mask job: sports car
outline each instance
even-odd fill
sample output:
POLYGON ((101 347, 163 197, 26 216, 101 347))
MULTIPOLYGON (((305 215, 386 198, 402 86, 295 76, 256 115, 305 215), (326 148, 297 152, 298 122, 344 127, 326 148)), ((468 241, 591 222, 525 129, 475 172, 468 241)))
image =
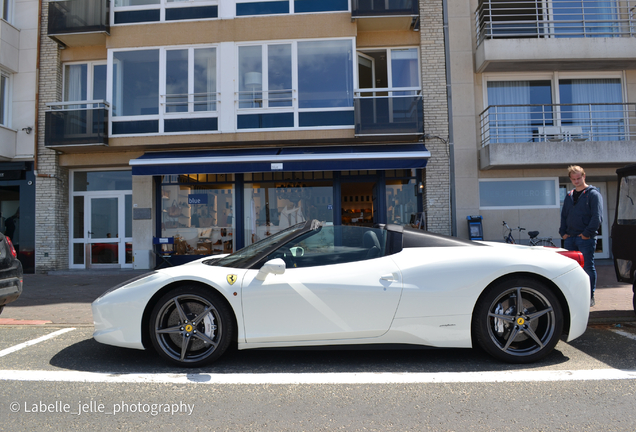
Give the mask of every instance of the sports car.
POLYGON ((198 367, 218 359, 232 343, 240 349, 275 347, 292 347, 390 344, 469 348, 476 345, 500 360, 516 363, 536 362, 550 353, 562 335, 569 341, 583 334, 587 326, 590 294, 589 279, 583 270, 580 253, 551 248, 468 241, 395 225, 373 227, 337 226, 308 220, 228 255, 201 260, 148 273, 107 291, 92 304, 95 328, 94 337, 98 342, 123 347, 154 350, 168 361, 181 366, 198 367))

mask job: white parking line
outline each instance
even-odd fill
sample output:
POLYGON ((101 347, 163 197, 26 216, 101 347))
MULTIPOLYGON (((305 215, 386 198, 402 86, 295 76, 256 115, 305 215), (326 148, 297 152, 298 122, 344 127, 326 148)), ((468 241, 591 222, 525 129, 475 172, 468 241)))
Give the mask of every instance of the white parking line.
POLYGON ((2 357, 27 347, 38 343, 55 337, 70 331, 75 330, 75 328, 65 328, 35 339, 28 341, 0 351, 0 357, 2 357))
POLYGON ((636 340, 636 334, 634 334, 621 330, 611 330, 615 333, 633 340, 636 340))
POLYGON ((132 374, 44 370, 0 370, 0 380, 15 381, 39 381, 109 383, 137 383, 186 384, 191 383, 221 385, 255 385, 278 384, 284 385, 305 384, 414 384, 441 383, 484 383, 529 382, 583 381, 604 380, 636 380, 636 370, 599 369, 597 370, 523 371, 466 372, 434 373, 311 373, 293 374, 289 373, 255 374, 217 374, 195 373, 171 374, 162 373, 132 374))

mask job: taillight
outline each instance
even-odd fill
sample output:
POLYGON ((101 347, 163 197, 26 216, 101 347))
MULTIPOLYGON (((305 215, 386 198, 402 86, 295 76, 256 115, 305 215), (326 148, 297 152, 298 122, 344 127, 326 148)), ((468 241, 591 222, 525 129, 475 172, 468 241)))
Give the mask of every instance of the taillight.
POLYGON ((558 253, 572 259, 576 261, 580 264, 581 267, 584 267, 584 259, 582 253, 578 251, 559 251, 558 253))
POLYGON ((9 237, 5 237, 10 250, 13 257, 16 258, 17 258, 17 253, 14 247, 10 238, 9 237))

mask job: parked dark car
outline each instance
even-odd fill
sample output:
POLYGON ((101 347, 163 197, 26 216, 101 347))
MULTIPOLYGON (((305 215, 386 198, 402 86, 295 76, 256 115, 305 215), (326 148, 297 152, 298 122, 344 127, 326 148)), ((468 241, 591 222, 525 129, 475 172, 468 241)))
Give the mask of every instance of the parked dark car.
POLYGON ((612 243, 612 251, 614 258, 615 269, 618 281, 632 283, 634 292, 633 305, 636 313, 636 198, 636 164, 617 169, 618 181, 617 197, 615 219, 613 224, 611 233, 612 243))
POLYGON ((9 237, 0 233, 0 314, 6 305, 18 299, 22 292, 23 280, 23 269, 21 264, 17 257, 16 251, 9 237))

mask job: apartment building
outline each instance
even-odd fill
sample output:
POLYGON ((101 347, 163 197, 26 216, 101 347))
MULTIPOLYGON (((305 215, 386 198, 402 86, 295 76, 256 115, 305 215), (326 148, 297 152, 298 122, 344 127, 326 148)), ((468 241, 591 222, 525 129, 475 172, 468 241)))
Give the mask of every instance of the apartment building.
POLYGON ((234 251, 306 219, 318 219, 330 224, 418 223, 443 234, 451 234, 448 108, 442 1, 390 0, 63 0, 43 2, 40 60, 39 117, 37 200, 36 270, 98 268, 154 268, 159 250, 170 250, 173 264, 234 251))
MULTIPOLYGON (((452 124, 455 149, 456 214, 459 236, 468 237, 466 217, 477 214, 483 217, 484 237, 488 240, 502 241, 502 221, 558 238, 560 208, 567 190, 573 188, 566 174, 569 164, 581 165, 587 172, 587 183, 599 187, 604 200, 605 208, 596 257, 610 257, 609 227, 613 218, 616 189, 616 168, 636 161, 636 41, 634 32, 633 9, 628 2, 613 0, 477 0, 471 1, 449 0, 451 83, 453 98, 452 124)), ((529 240, 525 232, 520 239, 529 240)))
POLYGON ((12 239, 25 272, 30 273, 34 272, 35 226, 35 139, 37 135, 36 120, 37 54, 39 2, 35 0, 3 0, 0 4, 0 231, 12 239))

